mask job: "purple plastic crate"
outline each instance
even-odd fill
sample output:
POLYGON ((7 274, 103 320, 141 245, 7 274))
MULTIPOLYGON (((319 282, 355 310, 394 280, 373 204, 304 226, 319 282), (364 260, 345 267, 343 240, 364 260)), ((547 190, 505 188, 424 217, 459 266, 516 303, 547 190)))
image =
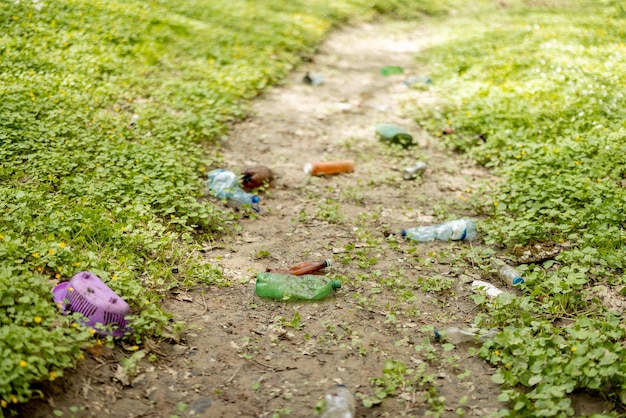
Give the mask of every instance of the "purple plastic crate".
MULTIPOLYGON (((88 320, 84 325, 95 328, 97 323, 112 328, 110 335, 120 337, 129 331, 125 316, 130 315, 130 306, 114 292, 95 274, 88 272, 81 272, 72 277, 71 281, 58 284, 52 291, 54 299, 61 309, 83 314, 88 320)), ((110 333, 100 329, 96 329, 99 333, 108 335, 110 333)))

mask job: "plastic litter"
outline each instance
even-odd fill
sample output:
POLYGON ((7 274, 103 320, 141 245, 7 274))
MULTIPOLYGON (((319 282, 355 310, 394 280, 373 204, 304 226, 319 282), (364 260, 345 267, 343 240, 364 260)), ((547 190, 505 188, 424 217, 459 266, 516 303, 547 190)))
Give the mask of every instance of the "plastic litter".
POLYGON ((445 241, 450 240, 468 240, 474 238, 476 235, 476 227, 473 221, 464 219, 441 223, 437 225, 404 229, 400 232, 402 236, 415 241, 424 242, 431 241, 436 239, 445 241))
POLYGON ((355 413, 355 400, 351 392, 344 385, 340 384, 327 393, 324 398, 325 402, 325 407, 320 417, 321 418, 353 418, 355 413))
POLYGON ((468 329, 461 329, 454 326, 443 330, 434 330, 435 339, 438 341, 443 340, 455 344, 466 342, 474 342, 479 341, 483 342, 489 339, 494 338, 498 331, 495 328, 484 334, 479 334, 476 330, 468 329))
POLYGON ((304 172, 308 174, 316 176, 321 175, 335 174, 354 171, 355 165, 354 160, 337 160, 339 161, 319 162, 315 162, 304 165, 304 172))
POLYGON ((287 269, 272 269, 270 268, 266 269, 266 272, 280 273, 296 275, 296 276, 313 273, 317 272, 331 265, 332 260, 328 259, 327 260, 315 261, 311 261, 305 262, 292 266, 287 269))
POLYGON ((388 66, 383 66, 381 69, 381 73, 383 76, 387 76, 399 74, 402 74, 404 71, 402 67, 393 65, 386 65, 388 66))
POLYGON ((268 272, 261 272, 257 274, 256 285, 256 292, 258 296, 279 299, 283 299, 287 298, 305 300, 317 300, 325 298, 335 290, 341 287, 341 283, 336 280, 331 280, 325 276, 311 275, 309 274, 298 276, 291 274, 268 272))
POLYGON ((62 311, 69 311, 83 314, 88 319, 83 324, 88 327, 95 328, 98 333, 105 335, 111 335, 115 337, 120 337, 130 331, 125 316, 130 315, 130 307, 124 300, 113 291, 97 276, 90 272, 80 272, 72 277, 69 282, 60 283, 52 291, 54 300, 62 311))
POLYGON ((249 167, 242 170, 241 183, 243 189, 249 191, 256 189, 263 186, 269 186, 273 182, 274 178, 272 171, 268 168, 264 166, 256 166, 252 167, 249 167))
POLYGON ((383 142, 401 145, 404 149, 414 145, 412 135, 408 133, 405 129, 399 126, 392 124, 385 123, 381 123, 376 125, 375 130, 376 134, 382 143, 383 142))
POLYGON ((496 269, 496 275, 505 283, 509 285, 516 286, 524 283, 524 279, 522 278, 520 273, 514 268, 503 261, 498 259, 493 258, 491 264, 492 268, 496 269))
POLYGON ((483 290, 489 297, 494 298, 503 293, 505 293, 503 291, 499 289, 495 286, 487 282, 479 280, 474 280, 471 285, 473 288, 483 290))
POLYGON ((210 172, 208 175, 207 185, 210 192, 213 196, 220 198, 226 198, 230 203, 239 208, 245 205, 250 205, 255 212, 260 212, 259 203, 259 197, 255 195, 248 193, 241 189, 239 182, 239 177, 233 172, 222 169, 217 169, 210 172))
POLYGON ((432 85, 432 81, 431 77, 425 76, 416 76, 414 77, 410 77, 404 80, 403 82, 406 86, 411 87, 417 85, 432 85))
POLYGON ((322 75, 314 74, 310 74, 308 71, 303 78, 303 83, 309 85, 319 85, 323 84, 324 80, 324 79, 322 75))
POLYGON ((423 174, 427 167, 426 163, 424 162, 417 162, 414 166, 405 168, 402 172, 403 178, 405 180, 412 180, 423 174))

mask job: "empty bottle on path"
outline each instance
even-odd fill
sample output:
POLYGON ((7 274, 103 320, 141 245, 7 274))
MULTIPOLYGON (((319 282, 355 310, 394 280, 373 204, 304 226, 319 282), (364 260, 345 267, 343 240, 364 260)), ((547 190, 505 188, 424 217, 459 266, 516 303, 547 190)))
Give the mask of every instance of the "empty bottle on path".
POLYGON ((427 166, 425 162, 417 162, 414 166, 408 167, 403 170, 403 179, 406 180, 412 180, 416 178, 420 175, 425 171, 427 166))
POLYGON ((399 126, 392 124, 386 123, 376 124, 375 130, 376 134, 381 142, 396 144, 400 144, 403 148, 407 148, 413 145, 413 139, 412 135, 403 128, 399 126))
POLYGON ((353 418, 354 416, 356 407, 354 398, 351 392, 342 384, 338 385, 326 394, 324 399, 325 403, 325 407, 320 417, 321 418, 353 418))
POLYGON ((217 169, 212 171, 208 174, 207 187, 212 195, 219 198, 226 198, 230 203, 239 208, 245 205, 250 205, 255 212, 260 212, 259 203, 259 197, 255 195, 248 193, 241 189, 238 176, 234 173, 230 171, 222 169, 217 169))
POLYGON ((298 276, 291 274, 268 272, 262 272, 257 274, 256 287, 256 292, 258 296, 279 299, 283 299, 288 298, 306 300, 317 300, 322 299, 328 296, 336 289, 341 288, 341 283, 336 280, 332 280, 324 276, 310 275, 310 274, 298 276))
POLYGON ((470 285, 475 289, 479 289, 485 292, 490 298, 494 298, 503 293, 504 292, 495 286, 490 283, 484 281, 478 280, 474 280, 470 285))
POLYGON ((424 242, 431 241, 436 239, 445 241, 450 240, 468 240, 474 238, 476 235, 476 227, 473 221, 465 219, 460 219, 431 226, 417 227, 404 229, 400 232, 402 236, 415 241, 424 242))
POLYGON ((498 259, 494 258, 491 263, 492 268, 496 270, 496 274, 505 284, 516 286, 524 283, 524 279, 522 278, 520 273, 514 268, 503 261, 498 259))
POLYGON ((489 339, 494 338, 498 331, 494 329, 482 335, 473 330, 467 329, 463 329, 453 326, 442 330, 434 329, 435 340, 443 340, 455 344, 466 342, 474 342, 479 341, 483 342, 489 339))

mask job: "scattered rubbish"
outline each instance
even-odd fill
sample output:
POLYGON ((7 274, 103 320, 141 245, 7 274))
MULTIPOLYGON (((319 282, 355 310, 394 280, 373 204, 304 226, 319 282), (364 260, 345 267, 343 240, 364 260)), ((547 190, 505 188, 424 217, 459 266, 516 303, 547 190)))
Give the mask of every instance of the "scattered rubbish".
POLYGON ((383 66, 380 71, 383 76, 387 76, 399 74, 402 74, 404 70, 403 69, 402 67, 398 66, 390 65, 386 65, 388 66, 383 66))
POLYGON ((413 145, 413 139, 412 135, 408 133, 405 129, 393 124, 384 123, 376 125, 375 131, 380 141, 389 143, 398 144, 402 146, 403 148, 407 148, 413 145))
POLYGON ((268 187, 274 179, 272 171, 268 168, 264 166, 255 166, 246 168, 242 171, 241 184, 243 189, 249 191, 264 186, 268 187))
POLYGON ((309 85, 319 85, 323 84, 324 80, 324 79, 322 75, 314 74, 310 74, 308 71, 303 78, 303 83, 309 85))
POLYGON ((493 285, 487 282, 478 280, 474 280, 471 285, 473 288, 485 291, 485 292, 489 297, 494 298, 503 293, 505 293, 504 292, 493 285))
POLYGON ((447 127, 443 129, 442 133, 445 135, 451 135, 456 133, 455 129, 451 127, 447 127))
POLYGON ((403 171, 403 179, 406 180, 411 180, 415 179, 424 172, 427 166, 425 162, 417 162, 414 166, 405 168, 403 171))
POLYGON ((325 276, 313 275, 309 274, 298 276, 291 274, 268 272, 261 272, 257 274, 256 285, 256 292, 258 296, 279 299, 283 299, 287 298, 307 300, 319 300, 331 294, 333 290, 341 287, 341 283, 336 280, 331 280, 325 276))
POLYGON ((315 162, 304 165, 304 172, 308 174, 316 176, 320 175, 335 174, 354 171, 355 164, 353 160, 337 160, 339 161, 319 162, 315 162))
POLYGON ((425 76, 418 76, 414 77, 410 77, 404 80, 403 83, 404 84, 409 87, 412 87, 416 85, 432 85, 432 81, 431 77, 425 76))
POLYGON ((520 273, 514 268, 505 263, 504 261, 494 258, 491 263, 492 268, 496 269, 496 274, 504 283, 515 286, 519 285, 524 283, 524 279, 522 278, 520 273))
POLYGON ((137 126, 138 124, 139 119, 139 115, 137 114, 133 114, 129 123, 129 128, 133 128, 137 126))
POLYGON ((325 260, 319 261, 313 261, 305 262, 292 266, 285 270, 281 269, 273 269, 269 268, 265 271, 270 272, 288 274, 299 276, 301 275, 313 273, 323 269, 331 265, 332 261, 329 259, 325 260))
POLYGON ((455 344, 466 342, 476 342, 477 340, 482 342, 494 338, 498 331, 493 329, 484 334, 479 334, 476 330, 468 329, 462 329, 454 326, 443 330, 434 330, 435 339, 438 341, 443 340, 455 344))
POLYGON ((70 281, 61 283, 52 290, 53 298, 61 310, 80 313, 88 319, 83 325, 96 329, 100 334, 120 337, 130 331, 125 316, 130 315, 130 308, 128 304, 105 284, 99 277, 90 272, 80 272, 73 276, 70 281))
POLYGON ((260 211, 259 204, 259 197, 255 195, 246 192, 240 188, 238 176, 233 172, 222 169, 217 169, 212 171, 208 175, 207 186, 212 195, 219 198, 225 198, 236 207, 240 207, 244 205, 251 205, 252 209, 258 212, 260 211))
POLYGON ((476 227, 473 221, 465 219, 461 219, 442 223, 437 225, 404 229, 400 232, 402 236, 415 241, 424 242, 431 241, 435 239, 447 241, 448 240, 468 240, 474 238, 476 235, 476 227))
POLYGON ((356 405, 355 400, 351 392, 343 384, 339 384, 324 396, 325 406, 320 418, 352 418, 354 417, 356 405))

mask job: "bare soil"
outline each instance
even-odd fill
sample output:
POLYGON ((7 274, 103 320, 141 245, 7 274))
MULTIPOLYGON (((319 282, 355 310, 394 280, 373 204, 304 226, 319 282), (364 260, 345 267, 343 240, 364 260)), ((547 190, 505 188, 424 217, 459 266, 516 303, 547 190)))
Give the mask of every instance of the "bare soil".
MULTIPOLYGON (((277 180, 261 197, 261 214, 241 220, 241 230, 201 249, 206 261, 222 269, 233 285, 227 288, 201 287, 173 292, 163 307, 189 325, 180 341, 146 344, 157 361, 141 360, 135 378, 119 374, 120 360, 131 353, 123 348, 94 351, 75 370, 46 389, 45 399, 23 405, 23 417, 47 417, 60 410, 64 416, 151 417, 313 417, 317 402, 337 383, 345 384, 357 398, 357 417, 424 416, 430 407, 426 399, 444 397, 441 417, 456 416, 458 407, 469 417, 484 417, 504 407, 496 398, 500 389, 489 380, 495 369, 467 351, 474 344, 466 342, 447 352, 422 326, 429 325, 439 328, 470 325, 478 312, 470 298, 473 279, 495 281, 464 261, 463 253, 481 244, 480 236, 471 242, 447 242, 415 243, 399 237, 402 228, 438 223, 440 216, 477 218, 466 203, 480 185, 493 180, 485 170, 441 147, 436 137, 428 137, 406 113, 406 102, 430 107, 434 102, 427 89, 409 88, 401 82, 408 77, 430 75, 416 64, 415 56, 436 41, 436 34, 427 26, 405 23, 375 23, 341 29, 330 35, 311 62, 295 70, 288 79, 253 102, 250 117, 234 126, 228 139, 222 143, 223 167, 238 172, 247 166, 262 165, 272 168, 277 180), (342 279, 343 285, 332 297, 315 303, 260 299, 254 292, 255 275, 268 267, 284 268, 302 261, 333 259, 327 275, 342 279), (395 396, 384 399, 380 405, 365 409, 360 400, 375 396, 372 378, 381 378, 386 360, 402 361, 410 368, 426 365, 425 373, 435 376, 436 393, 400 384, 395 396), (406 150, 381 143, 374 134, 375 124, 383 122, 399 124, 412 133, 417 145, 406 150), (356 162, 355 172, 313 178, 302 171, 306 162, 351 159, 356 162), (427 162, 427 171, 417 180, 403 180, 401 170, 419 160, 427 162), (305 71, 324 75, 324 83, 315 87, 301 83, 305 71), (402 65, 404 74, 385 77, 379 72, 383 65, 402 65), (434 348, 435 358, 430 360, 420 348, 424 340, 434 348)), ((575 402, 579 413, 599 411, 602 406, 581 397, 575 402)))

